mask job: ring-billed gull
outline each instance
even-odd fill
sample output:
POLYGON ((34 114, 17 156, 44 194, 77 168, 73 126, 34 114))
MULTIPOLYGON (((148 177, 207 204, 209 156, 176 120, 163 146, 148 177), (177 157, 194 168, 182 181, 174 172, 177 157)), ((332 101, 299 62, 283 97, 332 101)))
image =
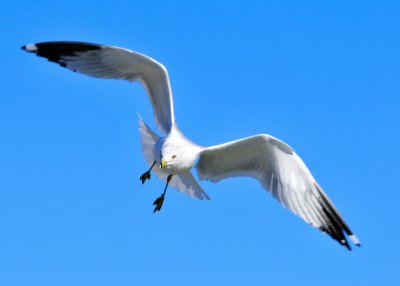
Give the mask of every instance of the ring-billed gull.
POLYGON ((192 174, 190 169, 195 168, 199 178, 217 182, 228 177, 245 176, 255 178, 283 205, 311 225, 327 233, 341 244, 351 250, 346 234, 355 245, 360 246, 360 242, 350 229, 325 193, 316 181, 304 163, 291 147, 270 135, 260 134, 215 146, 205 147, 195 144, 184 136, 177 127, 174 116, 173 101, 167 70, 163 65, 149 57, 127 49, 111 46, 79 42, 44 42, 23 46, 22 49, 47 59, 73 71, 100 78, 121 79, 140 82, 146 90, 152 105, 156 125, 163 135, 159 137, 139 116, 139 128, 141 136, 141 144, 145 159, 150 167, 140 178, 142 184, 149 179, 152 169, 166 184, 163 193, 154 202, 155 207, 154 212, 161 211, 168 185, 199 199, 209 199, 208 195, 200 186, 192 174))

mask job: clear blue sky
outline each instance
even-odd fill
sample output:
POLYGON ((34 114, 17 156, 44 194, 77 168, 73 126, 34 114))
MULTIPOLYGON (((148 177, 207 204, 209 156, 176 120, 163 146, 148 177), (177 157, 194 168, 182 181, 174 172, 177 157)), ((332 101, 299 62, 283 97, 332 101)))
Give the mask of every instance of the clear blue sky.
POLYGON ((77 285, 361 285, 393 285, 398 279, 399 242, 398 188, 400 131, 400 5, 397 1, 198 1, 53 1, 8 1, 2 4, 1 17, 0 171, 0 285, 72 286, 77 285), (259 133, 268 133, 285 141, 297 151, 363 243, 362 247, 349 252, 327 236, 312 228, 280 206, 256 181, 244 178, 226 180, 216 184, 201 182, 211 197, 212 201, 197 201, 173 190, 168 193, 161 213, 153 214, 152 202, 162 191, 163 183, 155 178, 142 186, 138 178, 147 167, 141 153, 137 121, 137 111, 154 128, 151 108, 143 89, 137 84, 95 79, 75 74, 20 50, 23 44, 53 40, 73 40, 117 45, 144 53, 167 65, 170 75, 178 124, 189 138, 203 145, 211 145, 259 133))

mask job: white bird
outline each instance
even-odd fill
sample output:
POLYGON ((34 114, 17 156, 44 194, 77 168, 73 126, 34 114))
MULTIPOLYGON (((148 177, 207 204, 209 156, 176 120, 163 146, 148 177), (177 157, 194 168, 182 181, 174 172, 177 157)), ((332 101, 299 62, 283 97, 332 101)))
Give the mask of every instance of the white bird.
POLYGON ((156 125, 163 135, 159 136, 139 117, 142 150, 150 169, 140 177, 142 184, 149 178, 152 170, 166 183, 164 191, 154 202, 155 207, 154 212, 160 211, 169 184, 180 191, 199 199, 210 199, 206 192, 202 189, 191 173, 193 167, 197 170, 198 178, 216 182, 229 177, 244 176, 255 178, 285 207, 311 225, 327 233, 341 244, 351 250, 346 234, 356 246, 360 246, 360 243, 298 155, 285 143, 269 135, 261 134, 210 147, 203 147, 192 142, 183 135, 178 128, 175 121, 172 95, 167 71, 164 66, 148 56, 118 47, 80 42, 45 42, 25 45, 21 48, 77 72, 100 78, 121 79, 140 82, 146 90, 152 105, 156 125), (160 168, 152 168, 157 164, 160 168))

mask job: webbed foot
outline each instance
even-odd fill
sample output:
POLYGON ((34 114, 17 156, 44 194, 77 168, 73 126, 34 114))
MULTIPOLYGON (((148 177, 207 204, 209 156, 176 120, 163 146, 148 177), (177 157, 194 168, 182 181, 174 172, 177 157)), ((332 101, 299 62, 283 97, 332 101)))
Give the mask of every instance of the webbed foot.
POLYGON ((140 176, 140 180, 142 181, 142 184, 144 184, 146 180, 150 180, 151 176, 151 171, 154 166, 156 163, 156 161, 154 161, 152 165, 149 169, 149 170, 144 173, 140 176))
POLYGON ((156 211, 160 211, 164 201, 164 194, 161 195, 161 196, 156 199, 153 203, 153 205, 157 206, 154 209, 153 213, 158 212, 156 211))
POLYGON ((150 180, 151 176, 150 170, 147 171, 140 176, 140 180, 142 181, 142 184, 144 184, 146 180, 150 180))

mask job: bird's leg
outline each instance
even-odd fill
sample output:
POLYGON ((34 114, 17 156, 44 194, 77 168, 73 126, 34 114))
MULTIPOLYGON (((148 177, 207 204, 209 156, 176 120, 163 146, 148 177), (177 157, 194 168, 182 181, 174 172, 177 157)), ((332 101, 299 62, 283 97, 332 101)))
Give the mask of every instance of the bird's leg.
POLYGON ((161 196, 156 199, 153 204, 154 205, 156 206, 153 212, 154 214, 156 211, 160 211, 162 206, 168 185, 172 177, 171 173, 167 178, 167 182, 163 194, 162 192, 161 196))
POLYGON ((154 161, 154 162, 148 171, 147 171, 140 176, 140 180, 142 181, 142 184, 144 184, 146 180, 150 180, 151 176, 151 173, 150 173, 152 169, 156 163, 156 161, 154 161))

